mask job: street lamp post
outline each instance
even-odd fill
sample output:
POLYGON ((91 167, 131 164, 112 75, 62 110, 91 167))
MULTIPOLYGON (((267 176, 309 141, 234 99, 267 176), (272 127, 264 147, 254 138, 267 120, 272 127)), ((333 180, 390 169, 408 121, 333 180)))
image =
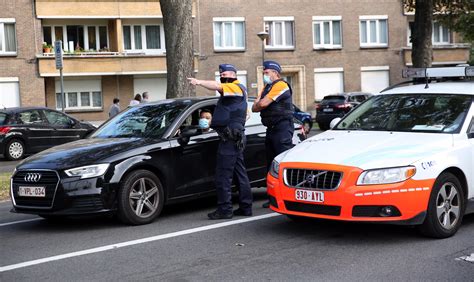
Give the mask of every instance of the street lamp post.
POLYGON ((263 32, 260 32, 256 35, 261 39, 262 43, 262 67, 265 60, 265 40, 269 37, 269 33, 265 31, 261 31, 263 32))

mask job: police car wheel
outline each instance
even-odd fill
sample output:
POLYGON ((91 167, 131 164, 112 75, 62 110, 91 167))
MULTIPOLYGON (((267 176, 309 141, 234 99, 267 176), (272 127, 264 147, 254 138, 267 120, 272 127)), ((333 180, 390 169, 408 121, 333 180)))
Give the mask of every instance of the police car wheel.
POLYGON ((118 218, 126 224, 137 225, 147 224, 153 221, 161 213, 164 203, 164 193, 162 184, 155 174, 147 170, 137 170, 128 174, 121 182, 121 186, 118 195, 118 218))
POLYGON ((437 179, 434 185, 430 196, 427 215, 423 224, 419 226, 419 230, 423 235, 435 238, 446 238, 454 235, 460 227, 465 208, 464 193, 460 182, 457 177, 450 173, 442 173, 437 179))

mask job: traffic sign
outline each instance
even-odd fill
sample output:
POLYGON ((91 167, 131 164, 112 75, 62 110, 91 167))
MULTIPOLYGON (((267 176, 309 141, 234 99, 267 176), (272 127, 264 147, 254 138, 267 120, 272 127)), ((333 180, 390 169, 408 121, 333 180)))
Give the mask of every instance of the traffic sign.
POLYGON ((63 54, 62 45, 62 41, 55 41, 54 43, 55 57, 56 69, 62 69, 63 67, 63 54))

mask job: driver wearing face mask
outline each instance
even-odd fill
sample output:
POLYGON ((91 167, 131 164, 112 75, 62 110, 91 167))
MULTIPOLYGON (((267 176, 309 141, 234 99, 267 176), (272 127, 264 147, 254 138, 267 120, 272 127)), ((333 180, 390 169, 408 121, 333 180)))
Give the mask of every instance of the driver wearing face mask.
POLYGON ((202 133, 211 131, 210 125, 212 120, 212 115, 209 109, 202 109, 200 113, 199 126, 199 127, 202 133))

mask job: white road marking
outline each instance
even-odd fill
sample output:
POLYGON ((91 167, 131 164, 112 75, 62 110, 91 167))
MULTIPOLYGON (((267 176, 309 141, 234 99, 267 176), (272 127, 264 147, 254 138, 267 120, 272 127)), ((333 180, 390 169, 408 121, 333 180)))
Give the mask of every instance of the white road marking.
POLYGON ((29 219, 17 221, 4 223, 0 223, 0 227, 11 225, 34 221, 43 220, 43 218, 32 218, 34 219, 29 219))
POLYGON ((457 260, 465 261, 469 262, 474 263, 474 253, 470 254, 472 255, 466 256, 462 256, 458 258, 455 259, 457 260))
POLYGON ((160 235, 134 240, 93 248, 75 252, 58 255, 34 260, 24 262, 0 267, 0 273, 12 270, 26 267, 49 262, 85 255, 96 253, 129 246, 150 242, 171 238, 185 235, 200 232, 224 227, 269 218, 279 216, 282 214, 274 213, 271 213, 263 215, 236 220, 229 221, 180 231, 160 235))

